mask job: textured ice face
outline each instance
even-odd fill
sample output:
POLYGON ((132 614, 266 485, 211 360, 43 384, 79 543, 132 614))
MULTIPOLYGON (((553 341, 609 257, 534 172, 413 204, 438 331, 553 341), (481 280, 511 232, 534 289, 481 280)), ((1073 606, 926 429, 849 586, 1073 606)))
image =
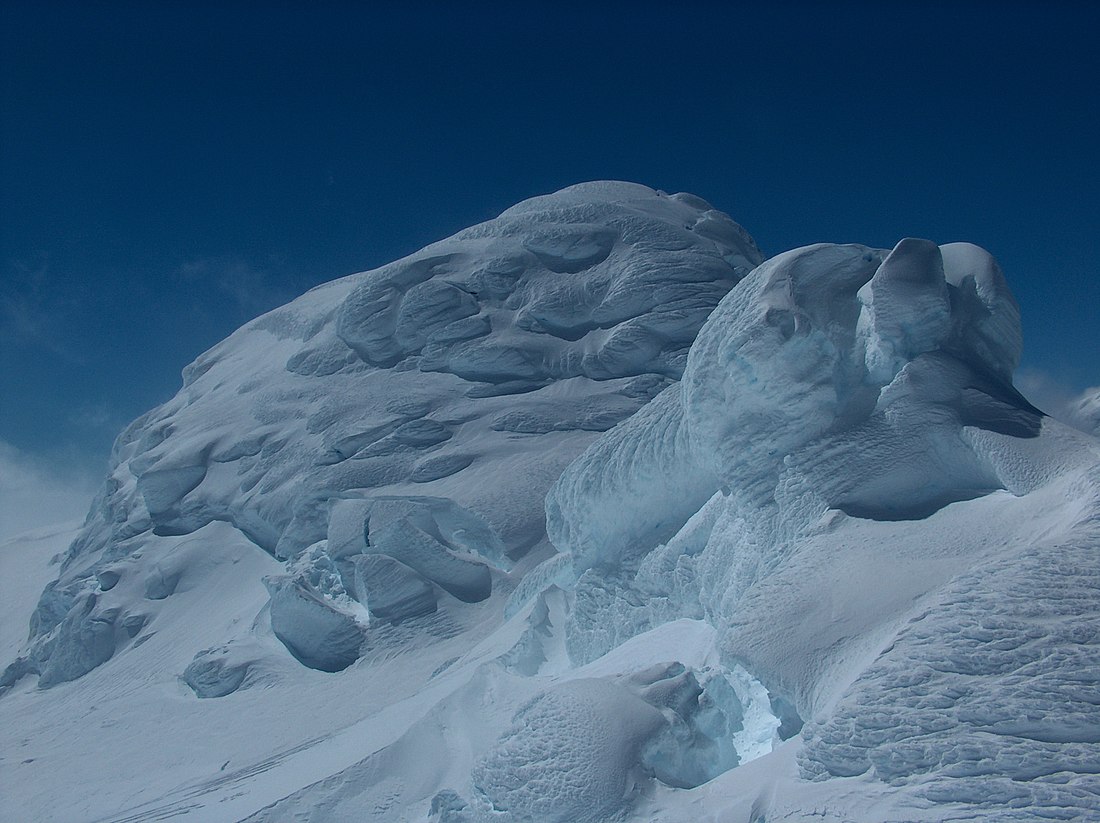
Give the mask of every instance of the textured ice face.
POLYGON ((949 504, 1019 485, 968 433, 973 430, 1025 439, 1038 435, 1041 415, 1015 392, 1008 377, 1019 356, 1018 313, 993 261, 976 247, 953 245, 945 255, 929 241, 903 240, 891 253, 857 246, 814 246, 781 254, 761 265, 723 300, 698 335, 683 378, 627 422, 608 433, 568 467, 547 497, 548 530, 556 546, 571 553, 579 575, 570 630, 570 652, 582 661, 600 655, 625 638, 676 615, 709 616, 721 625, 735 618, 741 595, 777 567, 797 540, 817 529, 827 509, 884 522, 921 519, 949 504))
POLYGON ((330 589, 362 598, 375 616, 388 621, 433 611, 437 590, 466 602, 483 601, 492 591, 492 576, 544 539, 543 498, 562 468, 596 436, 629 416, 680 375, 697 331, 721 297, 761 259, 750 237, 732 221, 700 200, 621 183, 592 183, 530 201, 395 263, 322 286, 247 325, 184 369, 184 387, 175 398, 134 422, 117 440, 109 478, 36 615, 27 666, 51 672, 46 683, 77 677, 109 657, 119 641, 112 619, 129 605, 106 584, 111 574, 147 576, 150 599, 171 596, 173 581, 143 561, 103 570, 136 552, 146 535, 186 535, 213 521, 228 521, 268 552, 296 567, 289 580, 273 586, 272 621, 297 658, 320 669, 342 668, 355 659, 358 640, 355 611, 325 595, 330 589), (311 557, 312 571, 297 563, 307 548, 327 540, 311 557), (371 574, 400 587, 403 594, 382 593, 371 574), (315 632, 331 638, 316 649, 304 636, 315 632), (356 562, 354 554, 389 558, 356 562))
POLYGON ((419 370, 446 372, 471 381, 532 387, 557 379, 584 376, 598 380, 655 372, 678 378, 694 334, 722 295, 760 260, 750 237, 728 218, 704 205, 656 195, 652 190, 623 184, 590 184, 512 208, 495 221, 468 229, 421 255, 375 272, 352 290, 336 312, 336 334, 368 364, 390 367, 417 355, 419 370))
POLYGON ((1010 376, 1021 349, 1018 312, 994 262, 979 248, 955 244, 945 254, 929 241, 908 239, 888 253, 857 246, 818 245, 781 254, 761 265, 721 302, 699 334, 682 380, 629 422, 610 433, 567 469, 546 502, 554 544, 572 551, 581 569, 591 565, 618 566, 627 552, 639 557, 667 538, 718 489, 756 506, 783 496, 783 488, 797 483, 812 491, 823 505, 883 517, 923 516, 950 501, 980 494, 1002 485, 991 468, 959 439, 968 425, 1025 437, 1038 434, 1040 415, 1011 387, 1010 376))

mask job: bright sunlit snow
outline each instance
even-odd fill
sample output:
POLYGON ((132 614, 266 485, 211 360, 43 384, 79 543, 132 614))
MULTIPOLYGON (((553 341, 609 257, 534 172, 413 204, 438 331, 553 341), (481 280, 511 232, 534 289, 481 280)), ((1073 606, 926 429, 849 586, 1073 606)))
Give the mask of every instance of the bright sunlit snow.
MULTIPOLYGON (((109 474, 82 529, 34 532, 3 544, 2 816, 30 820, 435 821, 439 823, 582 823, 586 821, 1072 819, 1100 812, 1100 441, 1042 415, 1011 384, 1022 346, 1019 311, 997 262, 979 247, 905 238, 891 250, 821 244, 763 259, 747 232, 698 197, 603 181, 532 199, 398 262, 324 285, 248 324, 188 366, 177 397, 137 419, 117 439, 109 474)), ((1096 396, 1080 401, 1079 419, 1096 420, 1096 396)))

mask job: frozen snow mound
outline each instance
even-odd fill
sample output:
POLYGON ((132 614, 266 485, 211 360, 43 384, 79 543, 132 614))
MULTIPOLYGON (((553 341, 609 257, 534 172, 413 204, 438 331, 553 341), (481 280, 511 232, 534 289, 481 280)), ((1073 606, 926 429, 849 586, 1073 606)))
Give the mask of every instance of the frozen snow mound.
POLYGON ((135 421, 117 440, 106 484, 34 615, 19 671, 41 673, 43 685, 74 679, 105 661, 127 641, 122 619, 133 587, 115 588, 121 576, 140 577, 146 600, 169 600, 187 567, 159 568, 140 551, 148 536, 187 536, 213 521, 227 521, 288 566, 290 579, 274 586, 271 616, 277 635, 303 664, 338 671, 355 660, 370 619, 391 623, 434 612, 441 597, 476 603, 489 597, 494 578, 544 540, 543 498, 564 466, 597 436, 629 416, 681 375, 695 334, 722 297, 762 259, 745 230, 695 197, 664 194, 634 183, 586 183, 520 204, 500 216, 389 265, 329 283, 252 322, 187 366, 179 395, 135 421), (306 638, 313 633, 329 638, 318 647, 306 638))

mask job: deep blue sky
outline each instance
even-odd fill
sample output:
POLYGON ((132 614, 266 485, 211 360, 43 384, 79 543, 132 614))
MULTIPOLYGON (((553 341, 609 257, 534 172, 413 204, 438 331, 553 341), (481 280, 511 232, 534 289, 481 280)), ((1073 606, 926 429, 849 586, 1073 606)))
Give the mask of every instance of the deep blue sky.
POLYGON ((888 246, 907 235, 978 242, 998 256, 1024 309, 1027 366, 1074 390, 1100 382, 1097 263, 1100 258, 1100 53, 1092 4, 825 4, 691 5, 500 4, 168 3, 12 3, 0 9, 0 438, 25 454, 100 467, 120 426, 176 391, 181 367, 246 320, 320 282, 378 265, 493 215, 520 199, 588 179, 617 178, 701 195, 745 225, 768 254, 819 240, 888 246))

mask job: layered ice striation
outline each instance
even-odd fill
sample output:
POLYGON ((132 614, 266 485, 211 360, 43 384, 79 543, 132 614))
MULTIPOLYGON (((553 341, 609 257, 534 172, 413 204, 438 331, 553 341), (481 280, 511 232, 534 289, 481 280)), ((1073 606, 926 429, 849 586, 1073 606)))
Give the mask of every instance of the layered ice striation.
POLYGON ((476 603, 490 596, 494 577, 544 539, 544 493, 566 464, 598 435, 631 415, 682 373, 695 334, 722 297, 762 259, 745 231, 701 200, 625 183, 588 183, 519 204, 500 216, 389 265, 329 283, 250 323, 184 369, 184 387, 171 401, 138 419, 117 439, 109 475, 54 584, 43 594, 19 670, 43 673, 42 686, 78 677, 110 657, 122 642, 115 619, 131 589, 110 590, 120 571, 144 578, 146 599, 170 599, 179 574, 136 556, 151 536, 189 535, 212 521, 228 521, 263 549, 296 569, 294 579, 274 587, 271 615, 278 635, 301 662, 327 671, 356 660, 356 639, 367 614, 387 622, 432 612, 441 597, 476 603), (301 638, 316 632, 330 637, 322 649, 308 649, 301 638), (334 594, 361 599, 367 611, 349 610, 334 594), (312 558, 312 572, 298 561, 321 541, 312 558))

